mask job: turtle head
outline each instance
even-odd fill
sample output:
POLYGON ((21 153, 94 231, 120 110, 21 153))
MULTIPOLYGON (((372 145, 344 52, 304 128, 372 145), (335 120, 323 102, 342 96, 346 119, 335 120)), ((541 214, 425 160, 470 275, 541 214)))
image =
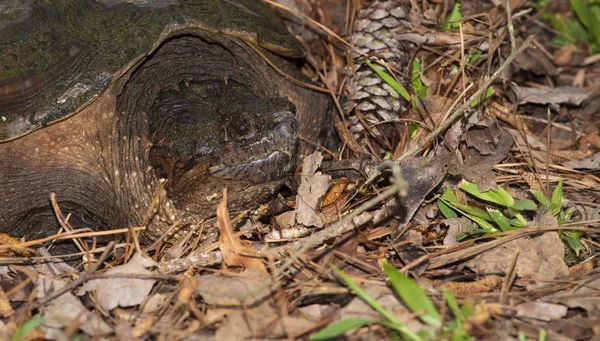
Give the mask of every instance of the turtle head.
POLYGON ((178 207, 204 215, 213 214, 214 206, 221 196, 223 187, 228 189, 230 209, 242 208, 269 195, 282 184, 294 169, 298 132, 298 128, 293 105, 286 98, 264 99, 254 94, 248 89, 234 82, 208 81, 199 83, 183 83, 178 89, 162 92, 156 99, 149 113, 150 136, 153 146, 150 152, 150 160, 159 177, 167 179, 166 187, 170 197, 178 207))

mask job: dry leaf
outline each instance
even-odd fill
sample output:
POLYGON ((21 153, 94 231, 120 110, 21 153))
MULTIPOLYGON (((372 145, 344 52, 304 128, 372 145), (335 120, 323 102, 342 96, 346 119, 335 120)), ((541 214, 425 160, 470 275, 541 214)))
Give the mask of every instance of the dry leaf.
MULTIPOLYGON (((128 307, 140 304, 146 299, 156 281, 152 279, 126 278, 119 277, 113 278, 96 279, 88 281, 83 287, 84 291, 95 291, 98 302, 105 310, 110 311, 118 306, 123 307, 128 307)), ((158 265, 154 261, 139 254, 135 254, 128 263, 110 269, 105 272, 106 275, 115 274, 136 274, 149 275, 153 273, 146 268, 158 265)))
MULTIPOLYGON (((62 329, 76 324, 78 328, 82 330, 88 335, 98 337, 112 332, 112 329, 102 319, 97 313, 88 311, 78 298, 69 291, 50 302, 43 312, 44 320, 43 326, 47 328, 45 337, 48 339, 56 339, 54 336, 62 338, 62 329)), ((37 283, 38 298, 42 298, 60 289, 67 284, 63 281, 47 279, 39 279, 37 283)))
POLYGON ((266 277, 268 274, 264 265, 261 260, 260 255, 250 246, 245 244, 238 238, 233 233, 231 222, 227 208, 227 193, 225 189, 223 191, 223 198, 217 208, 217 223, 220 234, 219 239, 219 245, 223 258, 223 264, 228 267, 241 266, 249 270, 256 270, 266 277))
MULTIPOLYGON (((569 271, 567 266, 564 262, 564 246, 556 232, 547 232, 540 236, 528 239, 522 239, 514 240, 496 247, 483 253, 478 255, 466 263, 467 266, 477 273, 500 273, 505 271, 513 260, 513 256, 516 249, 520 249, 520 254, 516 264, 516 269, 517 275, 521 278, 545 280, 552 280, 565 277, 569 275, 569 271)), ((527 286, 535 288, 537 284, 533 283, 527 286)))
POLYGON ((570 86, 564 86, 552 88, 537 88, 514 86, 512 88, 521 103, 552 104, 568 104, 579 105, 589 97, 589 93, 583 89, 570 86))
POLYGON ((327 191, 331 179, 331 175, 324 175, 320 172, 316 172, 323 158, 321 152, 315 152, 304 159, 300 185, 298 189, 298 194, 296 198, 296 221, 305 226, 323 227, 324 223, 324 218, 320 212, 320 201, 327 191))
POLYGON ((555 319, 559 319, 566 316, 567 312, 567 307, 563 305, 541 302, 528 302, 516 305, 516 317, 523 317, 541 320, 545 321, 549 321, 555 319))

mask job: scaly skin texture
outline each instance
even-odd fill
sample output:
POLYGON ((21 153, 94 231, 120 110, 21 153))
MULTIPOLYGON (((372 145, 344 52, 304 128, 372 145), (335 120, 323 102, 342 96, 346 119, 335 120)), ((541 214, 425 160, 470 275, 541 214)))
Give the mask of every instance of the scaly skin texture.
MULTIPOLYGON (((166 27, 138 57, 122 58, 130 61, 110 75, 107 87, 80 109, 42 128, 0 144, 0 232, 31 236, 52 231, 32 229, 33 225, 54 227, 54 219, 49 208, 49 194, 54 192, 64 213, 72 213, 87 226, 91 221, 94 227, 107 228, 148 225, 145 236, 154 239, 164 234, 175 221, 191 221, 212 216, 224 188, 229 188, 230 211, 250 208, 275 191, 295 166, 298 131, 310 139, 316 138, 314 133, 327 128, 327 96, 294 85, 267 64, 241 34, 222 34, 221 29, 209 28, 195 20, 184 20, 166 27), (207 125, 215 126, 210 133, 205 129, 207 125), (204 96, 204 90, 211 88, 212 93, 204 96), (293 117, 294 107, 299 123, 293 117)), ((22 98, 8 103, 17 108, 37 107, 58 87, 42 85, 32 98, 27 91, 15 91, 19 77, 8 79, 12 86, 0 88, 22 98)), ((282 69, 297 73, 296 66, 262 48, 262 52, 282 69)), ((194 225, 182 224, 169 236, 177 238, 188 232, 194 225)), ((256 14, 247 12, 254 2, 236 1, 238 5, 245 4, 243 16, 256 14)), ((202 4, 230 4, 234 1, 195 1, 202 4)), ((75 77, 70 87, 86 82, 75 77)), ((148 3, 167 4, 167 0, 155 0, 148 3)), ((58 77, 71 73, 57 69, 58 77)), ((190 5, 194 1, 179 1, 182 5, 190 5)), ((5 112, 5 116, 16 112, 5 112)))

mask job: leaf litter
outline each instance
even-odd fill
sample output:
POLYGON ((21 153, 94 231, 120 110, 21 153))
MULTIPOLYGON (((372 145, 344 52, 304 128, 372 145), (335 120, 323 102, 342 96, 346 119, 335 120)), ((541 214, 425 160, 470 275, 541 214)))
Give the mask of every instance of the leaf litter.
POLYGON ((380 85, 392 99, 351 106, 339 100, 336 127, 342 143, 339 150, 312 154, 304 160, 298 184, 290 183, 277 212, 256 211, 246 216, 231 217, 224 200, 219 206, 217 220, 203 224, 198 236, 173 247, 159 243, 143 250, 133 233, 113 248, 85 238, 88 248, 75 255, 58 254, 47 240, 43 251, 31 252, 25 248, 36 244, 2 236, 0 272, 0 339, 25 334, 30 338, 66 339, 81 338, 128 339, 303 339, 335 321, 375 320, 378 324, 358 324, 341 332, 348 340, 419 337, 404 331, 422 332, 439 339, 594 339, 600 304, 597 269, 600 184, 598 176, 599 70, 598 58, 586 57, 586 42, 559 45, 543 16, 552 10, 528 1, 512 1, 510 23, 504 2, 484 2, 482 7, 467 1, 455 10, 430 0, 411 10, 409 1, 377 0, 357 18, 376 23, 390 13, 389 4, 399 5, 392 16, 403 25, 380 41, 401 41, 412 48, 407 60, 417 60, 422 69, 404 69, 387 59, 386 50, 363 40, 361 44, 376 49, 352 54, 354 65, 346 65, 345 46, 333 35, 349 37, 344 29, 352 27, 352 1, 286 1, 301 16, 279 9, 301 38, 311 46, 307 76, 331 86, 331 94, 348 94, 344 84, 353 83, 374 94, 384 94, 371 86, 384 83, 379 79, 349 80, 353 72, 374 76, 362 63, 365 59, 407 88, 412 100, 403 102, 390 85, 380 85), (430 328, 394 288, 394 279, 384 271, 389 264, 412 276, 442 315, 442 329, 430 328), (459 188, 465 179, 475 184, 480 194, 503 191, 515 201, 535 201, 535 210, 522 211, 492 203, 459 188), (382 315, 333 274, 330 264, 335 264, 403 327, 381 321, 382 315), (378 169, 380 161, 394 160, 409 186, 402 194, 392 168, 378 169), (446 190, 454 194, 454 212, 437 204, 446 190), (535 33, 534 48, 513 53, 535 33), (503 232, 491 232, 480 227, 484 225, 511 227, 503 232), (376 111, 390 107, 404 108, 392 114, 376 111), (493 92, 486 91, 485 81, 491 79, 493 92), (503 66, 500 79, 490 75, 503 66), (462 15, 446 22, 445 18, 462 11, 462 15), (167 261, 166 247, 176 250, 167 261))

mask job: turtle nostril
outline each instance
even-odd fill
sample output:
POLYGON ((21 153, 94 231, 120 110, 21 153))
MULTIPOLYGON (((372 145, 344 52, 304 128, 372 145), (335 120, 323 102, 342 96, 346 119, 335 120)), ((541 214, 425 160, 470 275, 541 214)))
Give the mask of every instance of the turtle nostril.
POLYGON ((273 123, 271 126, 266 128, 279 135, 282 138, 291 140, 295 140, 298 135, 298 123, 295 117, 290 111, 284 111, 275 113, 274 112, 273 123))

